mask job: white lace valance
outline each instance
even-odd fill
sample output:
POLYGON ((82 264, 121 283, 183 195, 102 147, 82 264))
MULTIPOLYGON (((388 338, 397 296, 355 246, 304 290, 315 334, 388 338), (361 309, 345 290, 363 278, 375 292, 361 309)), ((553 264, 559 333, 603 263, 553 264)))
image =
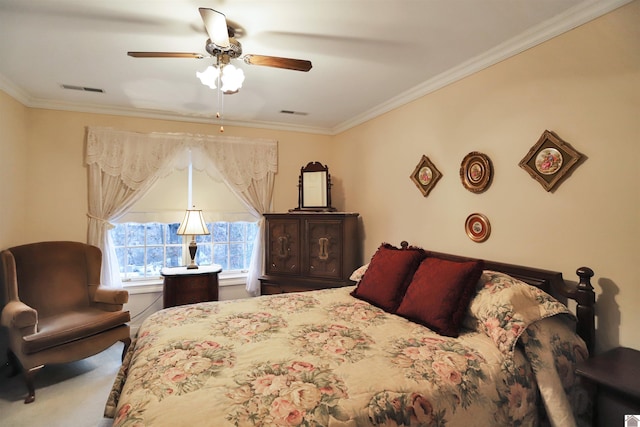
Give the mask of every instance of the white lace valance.
POLYGON ((276 174, 277 170, 277 141, 263 139, 212 135, 169 133, 141 133, 104 128, 88 128, 86 158, 86 165, 96 164, 105 174, 119 177, 130 188, 136 190, 152 175, 165 176, 175 169, 181 169, 187 166, 184 154, 190 150, 194 168, 198 170, 204 170, 212 177, 224 176, 230 183, 238 188, 247 189, 252 180, 264 180, 268 173, 276 174))

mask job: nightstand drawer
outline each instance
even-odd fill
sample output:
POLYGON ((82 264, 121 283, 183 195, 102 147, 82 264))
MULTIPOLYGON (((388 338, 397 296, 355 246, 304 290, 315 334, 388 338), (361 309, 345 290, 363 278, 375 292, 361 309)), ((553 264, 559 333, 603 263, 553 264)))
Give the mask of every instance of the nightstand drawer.
POLYGON ((171 268, 166 268, 161 271, 164 277, 163 288, 163 303, 164 308, 187 304, 218 300, 218 274, 221 270, 221 267, 217 265, 211 266, 201 266, 197 269, 186 269, 185 267, 171 268))

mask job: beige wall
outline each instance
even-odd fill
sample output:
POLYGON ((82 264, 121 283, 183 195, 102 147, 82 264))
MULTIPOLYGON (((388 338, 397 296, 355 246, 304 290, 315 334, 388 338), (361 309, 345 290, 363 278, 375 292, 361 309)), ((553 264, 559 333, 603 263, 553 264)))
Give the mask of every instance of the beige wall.
POLYGON ((27 141, 27 119, 28 109, 0 90, 0 248, 10 247, 21 242, 24 228, 24 211, 26 207, 27 193, 28 164, 27 159, 28 146, 27 141))
MULTIPOLYGON (((28 173, 27 166, 27 109, 0 90, 0 248, 4 248, 19 244, 22 240, 22 233, 25 227, 24 216, 23 214, 26 206, 27 182, 28 173)), ((0 363, 4 363, 7 343, 7 334, 5 328, 0 328, 0 363)), ((4 306, 6 298, 0 287, 0 306, 4 306)))
MULTIPOLYGON (((636 1, 595 21, 335 137, 261 129, 225 127, 226 134, 278 139, 279 143, 279 167, 274 196, 274 210, 281 211, 297 206, 297 181, 300 167, 313 159, 329 165, 334 185, 334 205, 339 209, 357 211, 362 214, 365 258, 369 258, 382 241, 397 243, 405 239, 427 248, 563 271, 566 278, 573 279, 576 268, 586 264, 596 271, 594 286, 598 294, 598 337, 600 350, 620 344, 640 349, 640 311, 639 260, 636 242, 640 237, 639 146, 640 60, 639 40, 640 2, 636 1), (589 158, 554 193, 548 193, 516 165, 545 129, 553 130, 589 158), (461 159, 471 151, 482 151, 491 157, 495 171, 494 184, 483 194, 472 194, 463 188, 458 176, 461 159), (422 154, 427 154, 445 175, 426 199, 408 178, 422 154), (490 240, 480 244, 469 241, 462 228, 467 214, 474 212, 485 213, 493 224, 490 240)), ((107 126, 136 131, 216 133, 216 126, 189 123, 25 108, 0 91, 0 155, 1 200, 0 247, 34 241, 55 239, 86 240, 87 176, 83 163, 85 126, 107 126)))
POLYGON ((382 240, 397 244, 404 239, 426 248, 562 271, 567 279, 575 280, 575 269, 586 264, 597 272, 593 284, 598 294, 598 340, 600 349, 620 344, 640 349, 640 258, 638 248, 640 231, 640 66, 640 0, 610 14, 342 134, 336 138, 343 162, 335 164, 345 182, 346 208, 362 213, 365 233, 364 257, 370 257, 382 240), (549 193, 517 165, 546 128, 555 132, 588 158, 554 193, 549 193), (495 172, 493 183, 487 191, 477 195, 466 190, 460 182, 459 171, 461 160, 471 151, 480 151, 491 157, 495 172), (408 178, 422 155, 426 154, 444 175, 426 199, 408 178), (464 220, 472 212, 485 213, 491 222, 492 234, 486 243, 473 243, 464 232, 464 220))

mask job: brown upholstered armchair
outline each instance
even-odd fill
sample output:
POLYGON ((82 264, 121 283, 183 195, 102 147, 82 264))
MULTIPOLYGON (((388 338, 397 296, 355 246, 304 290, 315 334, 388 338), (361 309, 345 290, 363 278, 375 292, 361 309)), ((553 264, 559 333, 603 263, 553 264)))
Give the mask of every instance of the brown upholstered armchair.
POLYGON ((121 310, 128 299, 128 291, 107 289, 100 286, 100 277, 102 254, 99 248, 79 242, 55 241, 22 245, 2 251, 0 257, 6 304, 2 310, 1 325, 9 329, 9 342, 8 357, 14 368, 13 374, 18 373, 21 365, 29 391, 24 403, 31 403, 35 398, 33 376, 44 364, 69 362, 82 359, 101 352, 120 340, 124 343, 123 357, 130 343, 129 312, 121 310))

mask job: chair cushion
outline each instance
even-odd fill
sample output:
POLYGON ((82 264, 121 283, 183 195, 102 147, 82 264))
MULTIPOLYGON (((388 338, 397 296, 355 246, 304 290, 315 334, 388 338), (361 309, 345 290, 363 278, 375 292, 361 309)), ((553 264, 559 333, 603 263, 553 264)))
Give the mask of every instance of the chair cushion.
POLYGON ((108 312, 93 308, 84 309, 68 312, 63 314, 39 319, 38 324, 38 333, 23 337, 23 350, 25 354, 32 354, 53 347, 88 337, 97 334, 126 323, 130 320, 130 315, 128 311, 124 311, 108 312))

